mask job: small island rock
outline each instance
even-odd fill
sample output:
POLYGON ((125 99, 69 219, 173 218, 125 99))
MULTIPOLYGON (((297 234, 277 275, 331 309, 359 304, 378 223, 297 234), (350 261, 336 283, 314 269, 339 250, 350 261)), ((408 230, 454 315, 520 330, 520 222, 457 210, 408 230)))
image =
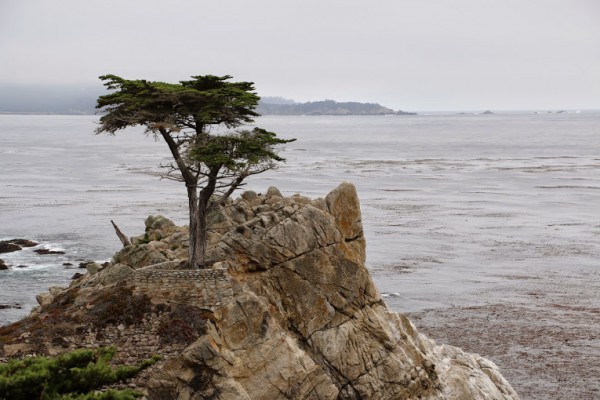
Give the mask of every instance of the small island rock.
POLYGON ((38 245, 39 243, 32 241, 28 239, 24 239, 20 238, 22 239, 13 239, 8 242, 15 244, 16 244, 22 247, 34 247, 38 245))
POLYGON ((22 249, 21 246, 20 246, 9 241, 0 241, 0 253, 6 253, 11 252, 18 251, 22 249))

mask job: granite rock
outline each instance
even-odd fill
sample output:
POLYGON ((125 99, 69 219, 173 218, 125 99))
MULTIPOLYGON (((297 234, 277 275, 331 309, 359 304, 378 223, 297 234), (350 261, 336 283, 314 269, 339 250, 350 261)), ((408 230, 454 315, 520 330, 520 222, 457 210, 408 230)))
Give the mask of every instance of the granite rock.
POLYGON ((144 392, 148 400, 171 399, 347 399, 514 400, 519 398, 492 361, 447 345, 439 345, 418 332, 405 315, 388 310, 365 266, 365 242, 359 201, 354 185, 345 182, 322 199, 313 200, 299 195, 284 198, 279 191, 271 187, 265 196, 247 191, 243 197, 211 208, 207 257, 212 267, 202 270, 185 270, 188 231, 157 215, 146 220, 146 232, 113 256, 113 262, 72 281, 69 288, 53 288, 37 298, 40 306, 31 316, 0 331, 7 342, 0 344, 0 357, 30 354, 57 354, 69 347, 117 346, 117 362, 138 362, 157 353, 164 359, 129 384, 144 392))
POLYGON ((234 283, 234 298, 216 310, 205 334, 174 358, 148 382, 149 399, 169 397, 184 399, 209 398, 217 393, 220 399, 468 399, 518 399, 518 396, 493 363, 477 355, 468 354, 453 346, 439 346, 418 332, 406 316, 388 311, 365 266, 365 243, 356 188, 351 183, 343 183, 323 199, 311 200, 298 195, 269 203, 277 195, 251 197, 253 208, 249 212, 235 202, 221 210, 220 221, 237 221, 242 211, 246 217, 244 222, 226 231, 224 222, 219 236, 210 250, 210 258, 226 262, 234 283))

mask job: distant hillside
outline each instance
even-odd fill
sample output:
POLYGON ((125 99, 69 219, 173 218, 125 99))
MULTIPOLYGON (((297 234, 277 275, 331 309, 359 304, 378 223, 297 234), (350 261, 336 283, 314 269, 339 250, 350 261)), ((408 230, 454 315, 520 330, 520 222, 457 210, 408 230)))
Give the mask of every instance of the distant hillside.
POLYGON ((340 102, 329 100, 301 103, 296 103, 290 100, 279 98, 277 103, 273 102, 269 102, 270 97, 262 99, 256 111, 262 115, 395 115, 413 115, 416 113, 409 113, 401 111, 396 112, 393 110, 376 103, 340 102))
MULTIPOLYGON (((95 106, 97 97, 108 92, 101 86, 38 86, 6 85, 0 85, 0 113, 62 114, 96 114, 95 106)), ((414 115, 414 113, 393 110, 375 103, 339 102, 328 100, 303 103, 297 103, 293 100, 280 97, 262 97, 256 112, 262 115, 395 115, 414 115)))
POLYGON ((0 85, 0 113, 20 113, 43 114, 94 114, 96 98, 105 92, 104 88, 99 86, 75 86, 71 87, 0 85))
POLYGON ((261 98, 261 103, 274 104, 297 104, 294 100, 281 97, 277 96, 273 97, 265 96, 261 98))

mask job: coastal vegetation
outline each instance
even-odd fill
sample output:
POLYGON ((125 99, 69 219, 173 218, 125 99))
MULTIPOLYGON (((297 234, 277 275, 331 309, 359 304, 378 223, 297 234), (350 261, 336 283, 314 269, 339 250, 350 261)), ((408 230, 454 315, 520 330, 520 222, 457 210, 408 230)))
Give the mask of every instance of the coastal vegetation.
POLYGON ((96 391, 102 387, 124 381, 135 376, 142 370, 152 365, 158 361, 159 357, 155 356, 142 362, 138 365, 113 367, 109 364, 115 353, 115 348, 87 349, 79 349, 53 357, 32 357, 21 359, 12 359, 5 363, 0 363, 0 400, 29 400, 34 399, 51 400, 130 400, 141 397, 142 393, 129 389, 110 389, 102 391, 96 391))
POLYGON ((231 76, 193 76, 191 80, 171 83, 124 79, 115 75, 105 75, 100 77, 107 89, 113 92, 98 98, 96 107, 104 113, 101 117, 97 133, 107 132, 111 134, 131 126, 145 126, 145 132, 165 141, 173 158, 173 162, 162 166, 167 170, 163 177, 183 182, 186 187, 189 204, 189 266, 199 268, 206 267, 207 214, 210 207, 215 204, 223 204, 236 189, 243 185, 246 178, 273 168, 278 161, 285 161, 277 153, 277 146, 293 141, 278 138, 275 133, 259 128, 248 130, 233 130, 243 125, 253 122, 253 118, 259 115, 255 110, 260 98, 254 91, 253 82, 230 82, 231 76), (224 128, 225 133, 214 133, 224 128))

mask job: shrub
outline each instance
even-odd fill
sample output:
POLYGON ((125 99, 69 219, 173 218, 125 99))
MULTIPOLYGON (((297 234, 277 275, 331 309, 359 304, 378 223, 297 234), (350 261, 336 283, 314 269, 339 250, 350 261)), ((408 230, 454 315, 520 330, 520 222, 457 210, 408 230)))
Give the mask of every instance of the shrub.
POLYGON ((49 400, 112 400, 132 400, 143 395, 130 389, 120 390, 113 389, 100 392, 95 391, 101 387, 123 381, 134 376, 142 370, 158 361, 157 355, 136 366, 126 366, 112 367, 108 364, 115 354, 115 348, 101 348, 96 350, 80 349, 51 358, 47 357, 34 357, 22 359, 13 359, 6 363, 0 363, 0 400, 28 400, 32 399, 49 400))

